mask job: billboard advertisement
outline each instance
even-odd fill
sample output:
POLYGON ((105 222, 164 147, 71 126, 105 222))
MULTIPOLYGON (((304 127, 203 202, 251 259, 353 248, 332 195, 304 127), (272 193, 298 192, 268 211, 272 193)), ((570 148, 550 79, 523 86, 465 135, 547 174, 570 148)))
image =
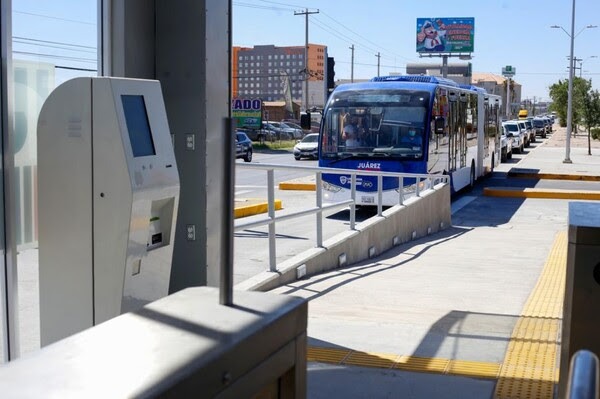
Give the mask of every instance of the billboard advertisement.
POLYGON ((417 18, 417 32, 416 48, 418 53, 470 53, 474 51, 474 18, 417 18))
POLYGON ((231 104, 231 110, 232 118, 237 119, 237 126, 247 128, 261 128, 262 106, 262 99, 249 99, 233 98, 231 104))

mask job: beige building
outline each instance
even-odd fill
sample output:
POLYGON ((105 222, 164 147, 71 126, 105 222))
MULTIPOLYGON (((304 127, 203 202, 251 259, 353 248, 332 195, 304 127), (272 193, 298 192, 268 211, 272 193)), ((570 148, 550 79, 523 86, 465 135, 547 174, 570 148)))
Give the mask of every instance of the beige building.
MULTIPOLYGON (((506 114, 507 83, 507 79, 503 76, 490 73, 473 73, 472 78, 472 84, 476 86, 484 88, 488 93, 493 94, 500 95, 502 98, 504 112, 502 114, 506 114)), ((510 83, 510 88, 509 115, 505 115, 509 119, 516 116, 521 104, 521 85, 511 78, 510 83)))

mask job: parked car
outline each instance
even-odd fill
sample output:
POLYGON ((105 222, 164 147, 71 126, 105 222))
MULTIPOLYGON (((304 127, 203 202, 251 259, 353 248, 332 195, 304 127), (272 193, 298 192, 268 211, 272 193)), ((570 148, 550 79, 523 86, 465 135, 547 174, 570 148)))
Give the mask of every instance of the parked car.
POLYGON ((531 142, 532 142, 532 136, 534 136, 534 134, 533 129, 528 127, 527 122, 526 120, 522 119, 517 121, 522 131, 524 131, 525 147, 529 147, 531 142))
POLYGON ((251 162, 253 153, 253 148, 251 139, 243 132, 238 130, 235 134, 236 135, 235 139, 236 149, 236 158, 242 158, 246 162, 251 162))
POLYGON ((299 161, 302 158, 312 158, 316 159, 318 156, 318 145, 319 133, 312 133, 305 136, 302 140, 298 141, 293 150, 294 158, 299 161))
POLYGON ((524 133, 519 125, 518 121, 508 121, 502 123, 502 126, 506 128, 506 132, 507 137, 511 137, 513 141, 512 144, 512 149, 517 151, 520 153, 524 152, 525 140, 524 133))
POLYGON ((501 141, 501 162, 505 162, 507 159, 511 159, 512 157, 513 138, 511 135, 509 138, 508 134, 507 129, 504 125, 502 128, 501 141))
POLYGON ((281 121, 280 125, 283 130, 292 134, 294 139, 300 139, 303 137, 304 133, 302 129, 299 125, 297 125, 292 122, 285 122, 281 121))
POLYGON ((270 131, 274 131, 276 136, 275 138, 278 140, 294 140, 294 130, 287 127, 280 122, 270 121, 262 121, 263 129, 270 131))
POLYGON ((545 121, 546 125, 547 133, 552 133, 553 129, 553 122, 551 118, 547 116, 543 116, 542 119, 545 121))
POLYGON ((542 138, 546 138, 547 134, 547 130, 546 125, 543 119, 538 117, 534 117, 532 120, 532 123, 537 136, 538 135, 542 137, 542 138))

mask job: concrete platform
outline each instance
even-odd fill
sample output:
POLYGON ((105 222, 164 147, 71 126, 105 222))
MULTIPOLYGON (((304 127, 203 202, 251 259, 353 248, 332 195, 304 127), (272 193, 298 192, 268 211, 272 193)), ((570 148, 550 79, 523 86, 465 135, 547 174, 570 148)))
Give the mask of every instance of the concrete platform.
POLYGON ((452 214, 452 228, 398 247, 366 261, 288 284, 272 291, 309 299, 308 397, 313 398, 343 397, 348 398, 383 397, 438 398, 552 398, 556 395, 566 263, 567 202, 584 194, 595 200, 600 190, 564 189, 559 180, 594 182, 600 177, 600 143, 594 142, 589 156, 586 137, 572 137, 569 163, 565 163, 565 128, 559 129, 548 139, 529 148, 523 156, 497 169, 511 178, 530 179, 540 187, 502 187, 502 176, 493 180, 499 186, 488 188, 505 194, 501 196, 480 195, 487 187, 461 197, 462 207, 452 214), (539 185, 542 178, 552 180, 539 185))

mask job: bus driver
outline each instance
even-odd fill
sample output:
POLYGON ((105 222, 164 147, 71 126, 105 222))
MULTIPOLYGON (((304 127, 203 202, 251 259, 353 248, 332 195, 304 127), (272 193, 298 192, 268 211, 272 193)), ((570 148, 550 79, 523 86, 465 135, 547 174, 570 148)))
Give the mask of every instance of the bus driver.
POLYGON ((350 115, 348 114, 346 118, 346 124, 344 127, 342 137, 345 141, 346 147, 359 147, 360 145, 359 136, 358 138, 359 133, 358 120, 356 116, 350 115))

